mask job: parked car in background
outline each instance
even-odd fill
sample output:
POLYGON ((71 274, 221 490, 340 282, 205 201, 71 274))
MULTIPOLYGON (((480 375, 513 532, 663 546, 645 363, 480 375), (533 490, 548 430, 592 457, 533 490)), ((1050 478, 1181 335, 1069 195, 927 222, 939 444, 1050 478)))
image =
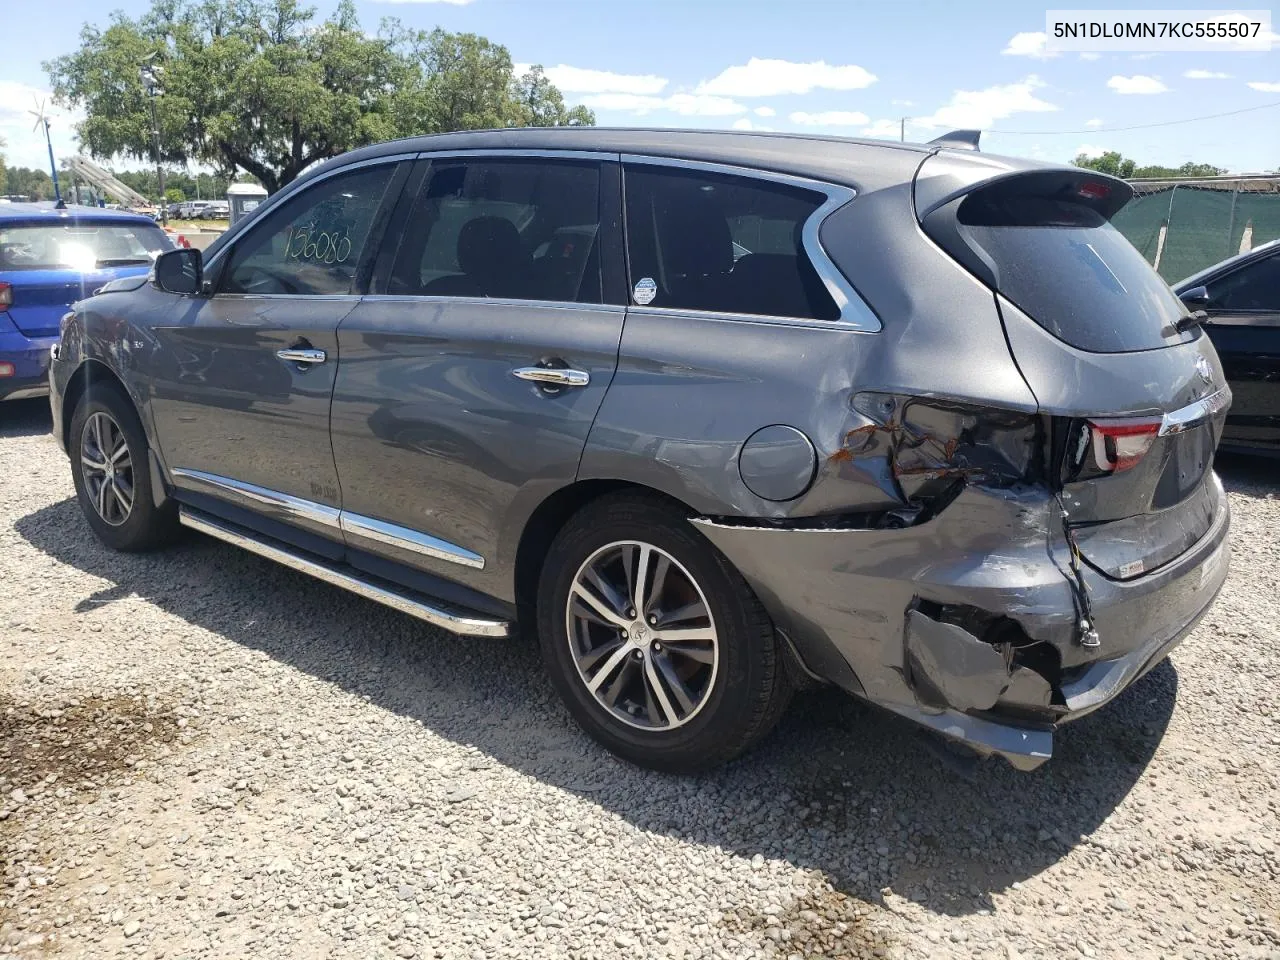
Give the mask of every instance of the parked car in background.
POLYGON ((156 256, 175 247, 148 217, 91 207, 69 207, 59 210, 50 205, 14 203, 0 207, 0 399, 16 399, 46 394, 50 348, 57 341, 60 321, 72 302, 90 296, 96 289, 117 278, 147 274, 156 256))
POLYGON ((211 201, 201 200, 188 200, 179 204, 177 218, 189 220, 199 219, 204 209, 208 206, 211 201))
POLYGON ((216 219, 229 220, 230 216, 230 206, 228 202, 215 200, 216 201, 209 201, 199 214, 199 219, 216 220, 216 219))
POLYGON ((67 316, 51 376, 55 433, 68 452, 80 505, 94 534, 118 550, 155 548, 184 524, 466 636, 505 637, 518 622, 538 637, 551 679, 580 725, 620 756, 661 770, 692 771, 728 761, 770 730, 800 678, 818 678, 1026 770, 1050 757, 1055 726, 1101 707, 1162 660, 1207 610, 1227 575, 1229 505, 1211 466, 1229 396, 1214 349, 1172 291, 1108 221, 1132 197, 1127 183, 1088 170, 983 156, 965 149, 770 134, 564 128, 455 133, 367 147, 321 165, 273 197, 207 248, 165 254, 150 281, 117 282, 67 316))
POLYGON ((1216 348, 1234 397, 1220 444, 1224 449, 1252 453, 1280 454, 1280 240, 1275 240, 1230 258, 1178 282, 1173 289, 1194 309, 1203 309, 1207 315, 1203 328, 1216 348))

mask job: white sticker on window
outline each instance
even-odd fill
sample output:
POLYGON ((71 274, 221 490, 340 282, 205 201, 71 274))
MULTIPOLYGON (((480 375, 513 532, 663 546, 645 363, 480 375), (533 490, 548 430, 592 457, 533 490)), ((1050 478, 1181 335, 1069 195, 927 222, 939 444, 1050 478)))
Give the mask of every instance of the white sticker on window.
POLYGON ((633 291, 633 298, 634 302, 640 305, 646 305, 653 301, 657 294, 657 286, 655 280, 649 277, 646 277, 639 280, 635 285, 633 291))

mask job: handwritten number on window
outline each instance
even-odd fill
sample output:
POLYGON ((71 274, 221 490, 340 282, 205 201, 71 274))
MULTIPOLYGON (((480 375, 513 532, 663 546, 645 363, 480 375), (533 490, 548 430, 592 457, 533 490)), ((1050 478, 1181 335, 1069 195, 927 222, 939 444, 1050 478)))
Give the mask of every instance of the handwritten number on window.
POLYGON ((349 237, 343 232, 335 230, 330 232, 314 231, 312 227, 290 227, 286 232, 285 259, 331 264, 346 262, 352 251, 352 243, 349 237))

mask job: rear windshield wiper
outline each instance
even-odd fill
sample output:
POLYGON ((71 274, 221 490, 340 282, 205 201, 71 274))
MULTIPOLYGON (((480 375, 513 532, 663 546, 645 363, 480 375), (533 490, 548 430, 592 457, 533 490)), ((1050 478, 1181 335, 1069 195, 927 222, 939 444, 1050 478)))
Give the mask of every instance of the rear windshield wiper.
POLYGON ((1175 324, 1175 332, 1181 333, 1199 326, 1209 319, 1208 313, 1203 310, 1196 310, 1179 319, 1175 324))
POLYGON ((113 258, 109 259, 101 259, 97 261, 97 266, 105 267, 148 264, 152 262, 150 258, 113 258))

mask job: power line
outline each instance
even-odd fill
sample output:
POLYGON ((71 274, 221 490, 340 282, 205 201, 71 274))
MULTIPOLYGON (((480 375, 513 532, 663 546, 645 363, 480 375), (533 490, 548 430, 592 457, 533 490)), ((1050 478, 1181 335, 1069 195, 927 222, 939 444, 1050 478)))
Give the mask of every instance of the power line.
POLYGON ((1225 112, 1183 119, 1116 127, 1097 127, 1074 130, 1054 131, 1042 131, 991 129, 988 133, 994 135, 1001 134, 1046 136, 1107 133, 1156 128, 1198 122, 1232 116, 1265 109, 1280 107, 1280 101, 1225 112))

